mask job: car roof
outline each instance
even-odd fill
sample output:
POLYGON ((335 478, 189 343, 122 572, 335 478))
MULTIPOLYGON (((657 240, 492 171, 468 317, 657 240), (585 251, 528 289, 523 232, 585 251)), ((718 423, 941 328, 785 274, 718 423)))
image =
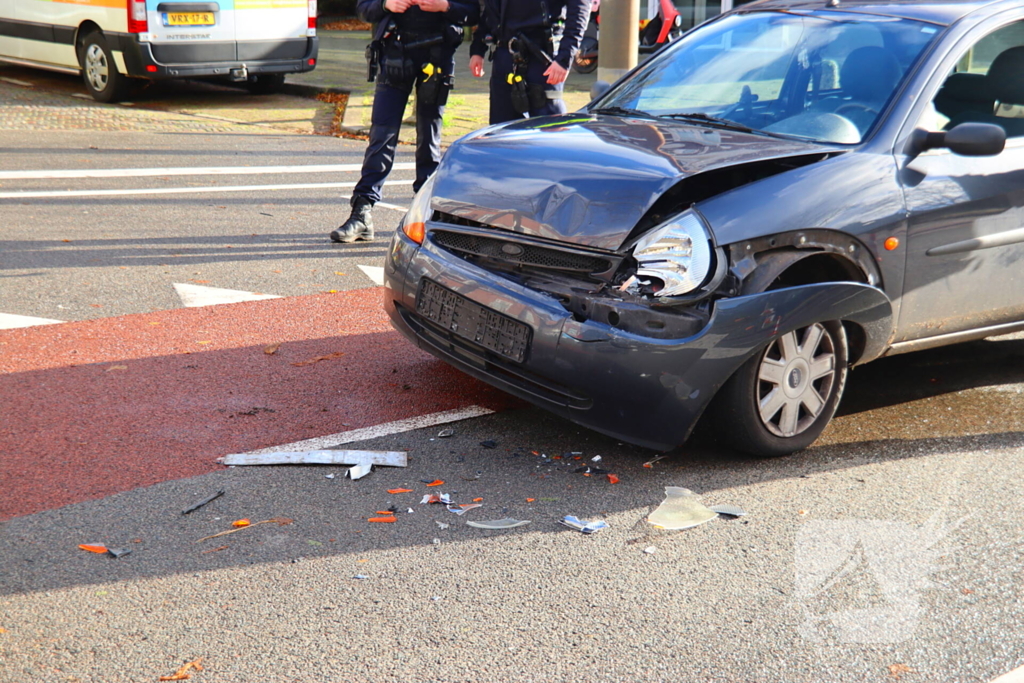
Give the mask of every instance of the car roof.
POLYGON ((886 2, 877 0, 832 0, 832 4, 828 0, 763 0, 738 7, 736 11, 763 10, 775 9, 801 11, 820 10, 845 11, 918 20, 943 25, 949 25, 966 16, 984 8, 1002 6, 1009 7, 1014 4, 1005 0, 933 0, 922 2, 911 0, 894 0, 886 2))

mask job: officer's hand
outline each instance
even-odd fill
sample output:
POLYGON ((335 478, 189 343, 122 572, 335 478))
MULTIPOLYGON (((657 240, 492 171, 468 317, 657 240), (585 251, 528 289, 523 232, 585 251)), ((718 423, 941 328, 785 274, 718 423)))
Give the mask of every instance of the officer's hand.
POLYGON ((385 0, 384 8, 393 13, 402 13, 415 3, 414 0, 385 0))
POLYGON ((449 4, 448 0, 415 0, 415 4, 419 6, 422 11, 429 12, 443 12, 449 10, 449 4))
POLYGON ((567 78, 568 74, 568 70, 564 68, 556 61, 552 61, 544 74, 547 78, 547 84, 556 85, 563 83, 567 78))
POLYGON ((474 55, 470 57, 469 66, 471 73, 474 77, 482 77, 484 74, 484 57, 479 55, 474 55))

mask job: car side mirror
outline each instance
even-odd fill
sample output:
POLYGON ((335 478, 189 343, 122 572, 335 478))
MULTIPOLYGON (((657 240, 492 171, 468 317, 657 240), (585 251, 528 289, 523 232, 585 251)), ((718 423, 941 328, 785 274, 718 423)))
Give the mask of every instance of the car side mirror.
POLYGON ((590 93, 591 99, 592 101, 597 99, 603 95, 610 89, 611 85, 609 82, 602 80, 598 80, 591 86, 590 93))
POLYGON ((955 154, 963 156, 992 156, 1000 154, 1005 149, 1006 131, 1000 126, 988 123, 975 123, 967 122, 958 125, 946 132, 934 132, 916 131, 911 142, 915 155, 931 149, 948 149, 955 154))

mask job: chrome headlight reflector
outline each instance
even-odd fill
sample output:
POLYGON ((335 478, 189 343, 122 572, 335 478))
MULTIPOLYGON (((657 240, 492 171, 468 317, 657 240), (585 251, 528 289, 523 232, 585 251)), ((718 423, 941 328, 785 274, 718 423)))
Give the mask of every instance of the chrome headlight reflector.
POLYGON ((707 277, 712 266, 713 256, 710 231, 698 214, 692 210, 687 210, 647 233, 634 246, 633 256, 638 263, 637 278, 656 278, 665 285, 655 293, 656 298, 684 295, 698 288, 707 277))

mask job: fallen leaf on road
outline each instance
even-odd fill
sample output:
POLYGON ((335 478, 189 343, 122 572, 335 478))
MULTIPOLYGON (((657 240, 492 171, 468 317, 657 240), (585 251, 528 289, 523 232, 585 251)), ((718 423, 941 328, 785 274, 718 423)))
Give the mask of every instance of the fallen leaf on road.
POLYGON ((345 355, 345 352, 336 352, 334 353, 315 357, 308 360, 290 363, 291 365, 299 367, 311 365, 321 361, 334 359, 345 355))
POLYGON ((916 673, 916 670, 913 669, 906 665, 901 663, 893 664, 888 667, 889 673, 891 677, 898 679, 904 674, 909 673, 916 673))
POLYGON ((186 680, 191 678, 191 675, 187 672, 191 669, 195 669, 197 671, 201 671, 204 669, 201 665, 202 657, 193 661, 187 663, 180 667, 174 674, 167 676, 162 676, 157 680, 162 681, 171 681, 186 680))
POLYGON ((276 344, 271 344, 264 347, 263 352, 268 355, 272 355, 276 353, 279 349, 282 343, 274 343, 276 344))

